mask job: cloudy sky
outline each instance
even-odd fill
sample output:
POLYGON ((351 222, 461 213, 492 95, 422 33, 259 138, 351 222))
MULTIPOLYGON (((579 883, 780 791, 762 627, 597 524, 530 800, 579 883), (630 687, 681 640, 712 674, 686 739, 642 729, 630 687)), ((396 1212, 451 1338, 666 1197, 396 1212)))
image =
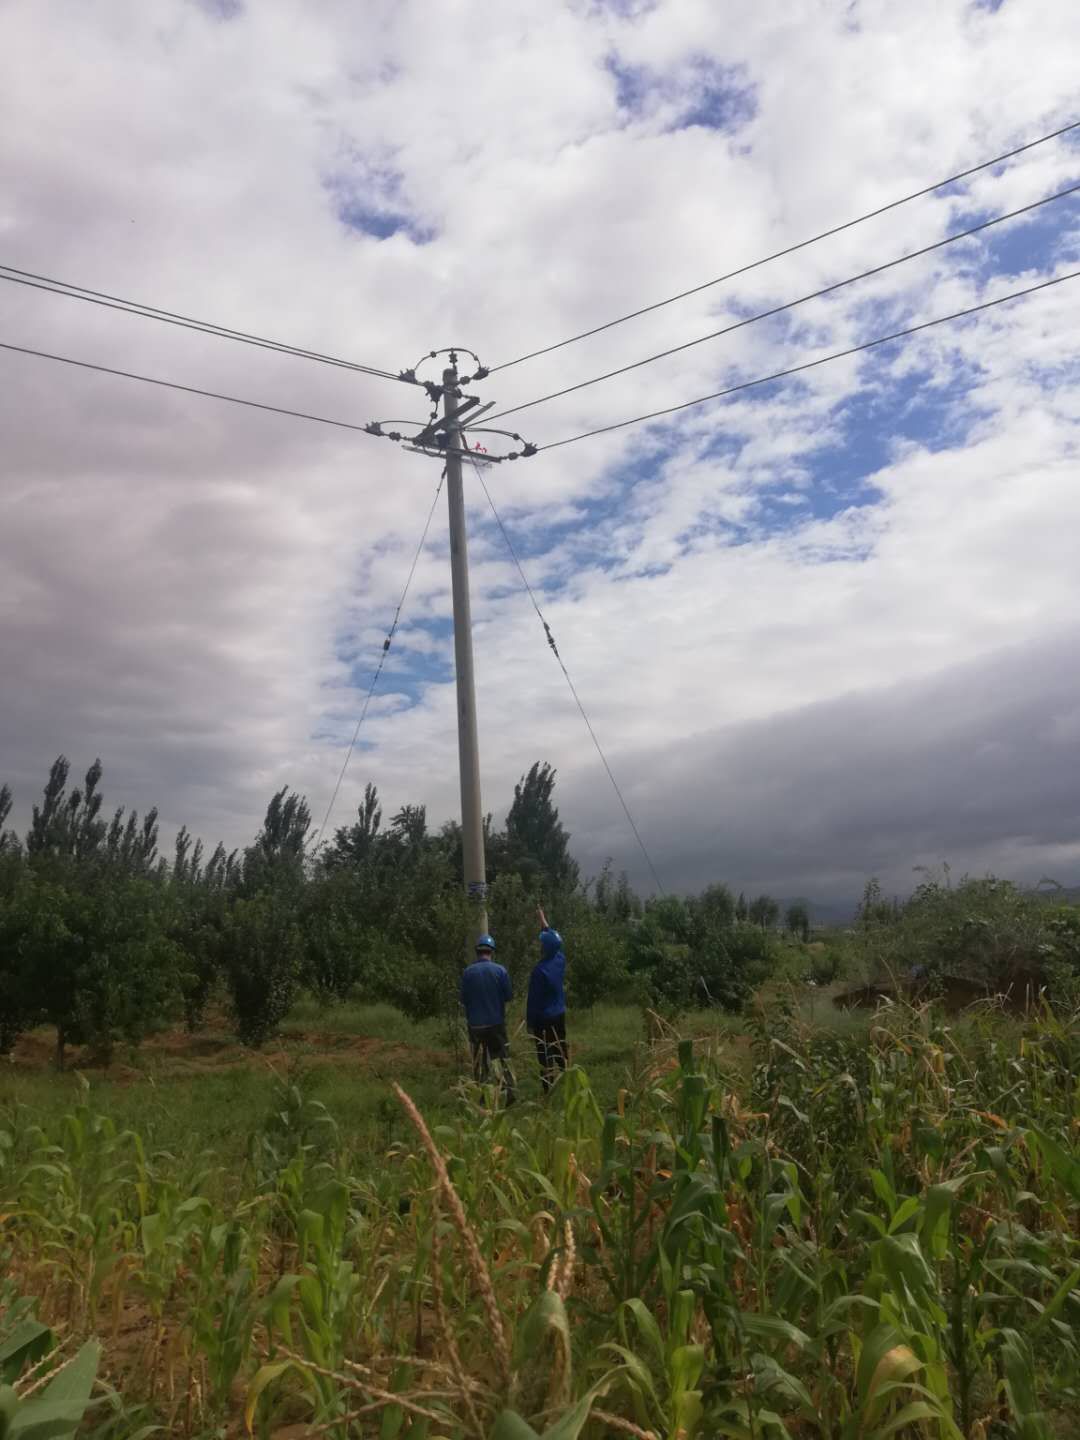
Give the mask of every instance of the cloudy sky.
MULTIPOLYGON (((732 1, 338 0, 7 0, 0 8, 0 263, 396 372, 441 345, 469 345, 492 367, 729 271, 1080 118, 1076 0, 732 1)), ((827 900, 857 894, 868 873, 906 890, 918 865, 1080 880, 1080 280, 781 382, 489 470, 487 479, 665 885, 691 889, 713 880, 827 900)), ((245 842, 277 786, 301 789, 321 819, 435 490, 438 464, 365 436, 0 351, 0 766, 24 823, 54 755, 105 762, 107 804, 160 805, 164 838, 183 821, 209 841, 245 842)), ((540 445, 714 391, 1080 269, 1080 197, 1070 197, 769 320, 520 413, 506 422, 540 445)), ((591 338, 493 374, 475 393, 513 407, 788 301, 1080 181, 1080 130, 790 256, 591 338)), ((468 476, 485 809, 504 814, 515 778, 537 758, 558 766, 561 808, 587 871, 608 857, 644 883, 644 864, 472 475, 468 476)), ((0 341, 357 423, 427 415, 418 390, 3 283, 0 341)), ((344 823, 371 778, 388 808, 422 800, 436 822, 458 810, 446 514, 440 503, 393 649, 334 814, 344 823)))

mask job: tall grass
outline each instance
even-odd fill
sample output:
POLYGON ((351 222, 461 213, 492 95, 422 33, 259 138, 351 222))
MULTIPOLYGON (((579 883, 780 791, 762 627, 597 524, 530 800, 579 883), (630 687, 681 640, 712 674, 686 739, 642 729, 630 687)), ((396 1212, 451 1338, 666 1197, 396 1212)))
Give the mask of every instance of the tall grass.
POLYGON ((958 1024, 902 1005, 879 1011, 868 1027, 819 1027, 781 1004, 752 1019, 747 1047, 655 1029, 652 1043, 620 1056, 623 1084, 601 1103, 584 1068, 572 1066, 546 1103, 527 1101, 506 1111, 469 1086, 431 1111, 401 1075, 394 1124, 373 1129, 368 1156, 342 1139, 342 1109, 309 1084, 279 1077, 251 1131, 243 1161, 224 1168, 203 1148, 162 1149, 94 1108, 91 1095, 45 1126, 27 1106, 9 1109, 0 1128, 0 1233, 6 1272, 0 1306, 27 1306, 69 1344, 95 1334, 103 1346, 100 1376, 116 1397, 101 1421, 118 1440, 156 1422, 174 1435, 215 1436, 240 1423, 259 1437, 291 1424, 324 1436, 491 1436, 498 1440, 595 1435, 883 1440, 890 1436, 1047 1439, 1071 1435, 1080 1397, 1080 1020, 1044 1013, 1021 1023, 987 1012, 958 1024))

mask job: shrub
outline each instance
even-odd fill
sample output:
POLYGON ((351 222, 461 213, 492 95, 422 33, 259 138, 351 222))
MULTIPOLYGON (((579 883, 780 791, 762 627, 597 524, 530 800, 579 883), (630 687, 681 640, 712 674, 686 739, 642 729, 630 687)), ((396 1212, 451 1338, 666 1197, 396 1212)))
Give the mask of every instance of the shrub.
POLYGON ((292 1005, 298 985, 302 958, 301 938, 291 905, 276 895, 259 894, 249 899, 237 899, 226 915, 222 932, 222 963, 238 1037, 246 1045, 258 1047, 273 1033, 292 1005))

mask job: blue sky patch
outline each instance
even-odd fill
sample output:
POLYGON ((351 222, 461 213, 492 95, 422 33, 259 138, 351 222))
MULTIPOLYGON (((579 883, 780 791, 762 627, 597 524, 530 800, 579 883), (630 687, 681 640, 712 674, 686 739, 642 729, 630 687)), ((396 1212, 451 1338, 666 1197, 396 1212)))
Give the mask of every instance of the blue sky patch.
POLYGON ((668 129, 682 129, 697 126, 728 133, 740 128, 756 115, 756 95, 743 67, 725 65, 707 56, 697 55, 675 71, 660 71, 646 65, 629 64, 616 53, 608 54, 604 64, 615 83, 615 101, 620 112, 635 120, 644 118, 663 106, 674 108, 675 116, 668 129))
POLYGON ((327 179, 325 185, 333 200, 338 217, 346 227, 381 241, 402 233, 415 244, 428 244, 435 238, 436 231, 412 212, 406 201, 403 175, 391 166, 357 154, 349 166, 327 179))
POLYGON ((1033 212, 1027 217, 1007 222, 984 233, 980 240, 979 274, 985 279, 993 275, 1014 276, 1033 269, 1050 271, 1058 260, 1077 254, 1080 231, 1080 192, 1033 212))
POLYGON ((681 115, 676 128, 689 128, 695 126, 726 132, 737 130, 754 119, 757 109, 756 93, 741 67, 727 66, 702 58, 692 66, 694 77, 693 96, 686 111, 681 115))
POLYGON ((338 216, 348 228, 359 231, 379 240, 385 240, 401 232, 416 244, 427 244, 434 238, 434 230, 420 224, 412 217, 402 212, 367 205, 357 199, 338 206, 338 216))

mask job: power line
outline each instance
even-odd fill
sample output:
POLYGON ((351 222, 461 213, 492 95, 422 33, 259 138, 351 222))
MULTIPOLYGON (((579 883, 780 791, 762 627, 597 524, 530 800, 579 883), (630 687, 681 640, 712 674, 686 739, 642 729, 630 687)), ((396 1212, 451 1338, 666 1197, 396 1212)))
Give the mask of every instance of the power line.
POLYGON ((651 857, 615 777, 581 699, 562 658, 549 625, 540 608, 534 592, 526 576, 519 557, 483 478, 481 469, 475 458, 468 454, 504 541, 516 567, 524 587, 544 630, 548 644, 560 667, 605 770, 660 894, 666 893, 651 857))
POLYGON ((488 418, 492 421, 567 395, 726 335, 745 327, 791 310, 810 301, 824 297, 856 283, 933 252, 957 241, 970 237, 1004 222, 1029 213, 1043 206, 1080 192, 1080 182, 1061 191, 943 238, 935 242, 793 300, 741 319, 717 330, 584 381, 576 383, 528 402, 500 411, 488 418))
POLYGON ((343 763, 321 825, 315 833, 313 841, 323 837, 321 843, 325 843, 326 830, 362 725, 367 714, 375 690, 385 664, 418 563, 425 544, 430 526, 441 491, 446 472, 444 467, 439 482, 397 606, 366 696, 361 712, 345 755, 343 763))
POLYGON ((543 347, 491 368, 490 374, 549 353, 701 292, 716 285, 738 277, 777 259, 782 258, 906 204, 1054 140, 1080 127, 1080 119, 1031 141, 835 226, 698 285, 550 345, 543 347))
POLYGON ((60 280, 0 263, 0 280, 57 295, 78 300, 205 334, 365 374, 412 384, 417 383, 393 372, 340 358, 194 318, 60 280))
POLYGON ((537 447, 538 453, 684 410, 723 397, 812 369, 838 359, 848 357, 935 326, 972 315, 1079 277, 1080 269, 973 306, 908 327, 860 344, 765 376, 742 382, 702 397, 601 427, 537 447))
POLYGON ((118 369, 0 341, 0 348, 11 352, 45 359, 88 370, 141 382, 147 384, 292 417, 368 434, 365 426, 212 391, 118 369))

